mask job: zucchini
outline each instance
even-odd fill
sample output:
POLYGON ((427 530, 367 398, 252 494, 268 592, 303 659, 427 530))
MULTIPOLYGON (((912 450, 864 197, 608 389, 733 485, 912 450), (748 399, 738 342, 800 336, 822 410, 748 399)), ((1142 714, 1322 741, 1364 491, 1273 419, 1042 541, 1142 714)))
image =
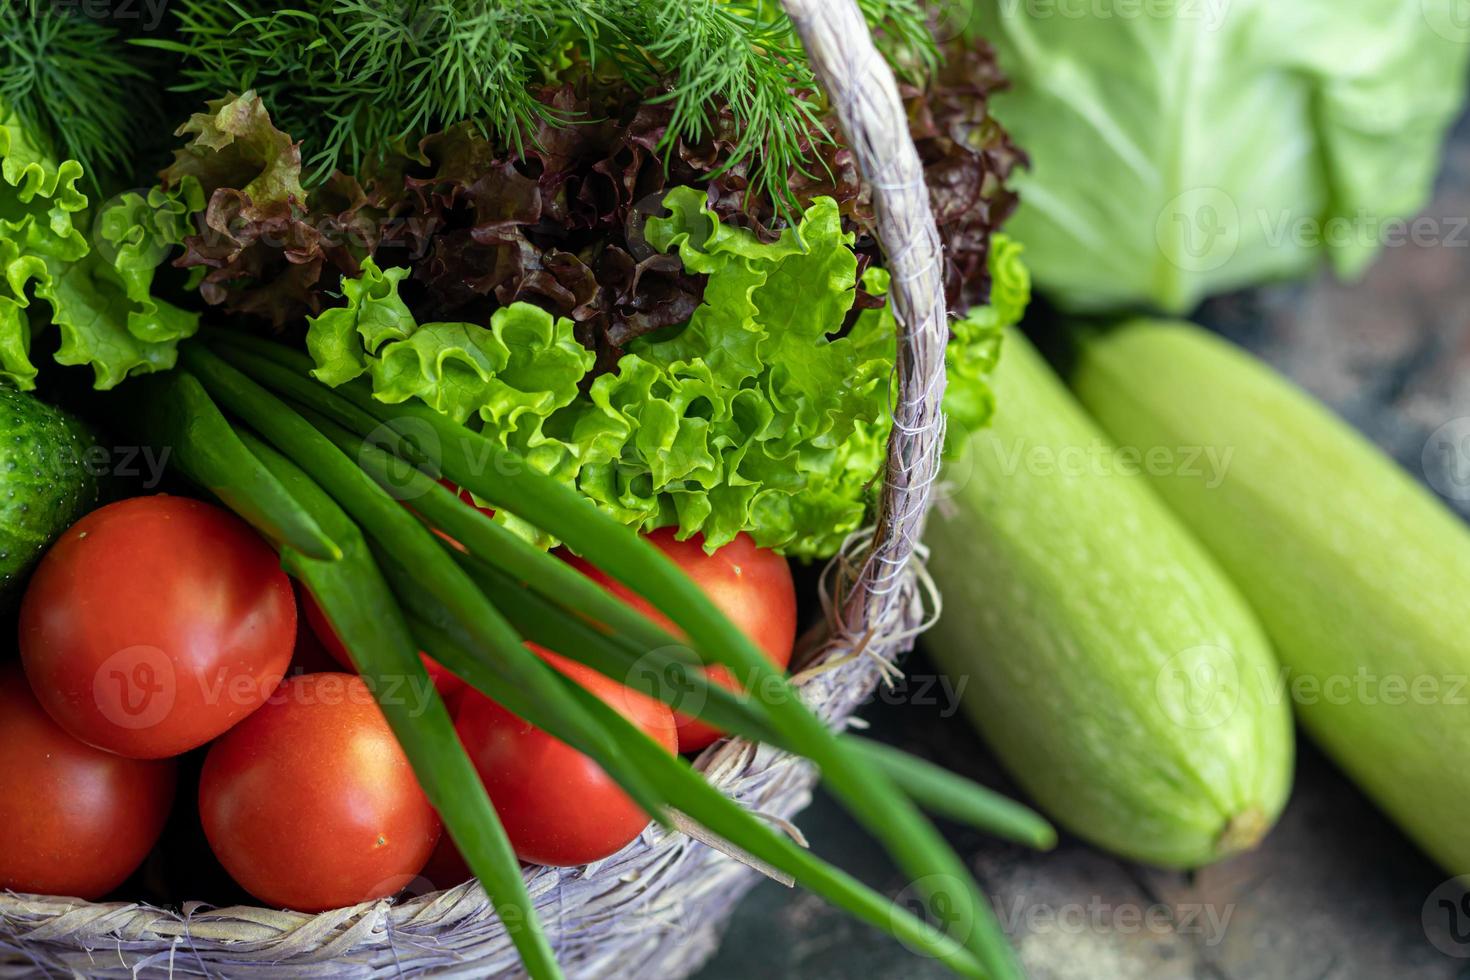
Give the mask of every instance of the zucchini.
POLYGON ((1288 705, 1263 684, 1276 670, 1263 631, 1231 583, 1154 495, 1126 458, 1121 458, 1023 336, 1011 331, 993 383, 998 408, 992 427, 971 436, 947 474, 955 492, 938 505, 927 536, 931 571, 945 600, 942 615, 926 641, 932 657, 951 675, 964 680, 964 708, 1006 767, 1050 816, 1079 836, 1127 858, 1167 867, 1193 868, 1254 845, 1275 821, 1289 791, 1294 745, 1288 705))
POLYGON ((1427 852, 1454 875, 1470 873, 1470 768, 1470 688, 1470 536, 1463 522, 1356 432, 1251 356, 1187 323, 1133 321, 1114 331, 1082 340, 1072 380, 1079 397, 1120 443, 1143 446, 1193 446, 1231 456, 1217 485, 1195 473, 1159 474, 1152 479, 1159 492, 1234 578, 1263 621, 1285 666, 1280 687, 1295 701, 1303 727, 1427 852))

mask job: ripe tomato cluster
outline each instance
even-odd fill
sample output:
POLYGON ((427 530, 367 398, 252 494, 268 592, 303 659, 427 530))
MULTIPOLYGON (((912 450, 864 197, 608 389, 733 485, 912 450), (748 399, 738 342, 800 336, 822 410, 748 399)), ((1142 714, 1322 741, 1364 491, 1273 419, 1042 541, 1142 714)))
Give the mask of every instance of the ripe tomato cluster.
MULTIPOLYGON (((162 495, 115 502, 83 518, 53 544, 29 584, 20 609, 20 666, 0 666, 0 759, 8 791, 0 795, 0 889, 97 899, 119 888, 155 846, 174 803, 177 756, 197 749, 204 754, 197 801, 199 819, 214 855, 235 881, 263 903, 312 913, 395 895, 422 874, 437 888, 459 884, 470 876, 363 679, 311 595, 294 592, 271 547, 239 518, 209 503, 162 495), (297 627, 298 600, 306 625, 336 662, 313 665, 297 627)), ((649 818, 593 761, 504 709, 425 656, 425 664, 519 856, 530 864, 579 865, 606 858, 638 837, 649 818)), ((794 645, 797 613, 791 574, 785 560, 743 536, 713 553, 664 529, 648 535, 783 669, 794 645)), ((670 752, 701 750, 721 734, 568 658, 531 646, 549 665, 609 704, 670 752)), ((669 623, 641 599, 577 558, 565 557, 610 591, 667 628, 669 623)), ((738 681, 715 667, 710 676, 733 690, 738 681)))

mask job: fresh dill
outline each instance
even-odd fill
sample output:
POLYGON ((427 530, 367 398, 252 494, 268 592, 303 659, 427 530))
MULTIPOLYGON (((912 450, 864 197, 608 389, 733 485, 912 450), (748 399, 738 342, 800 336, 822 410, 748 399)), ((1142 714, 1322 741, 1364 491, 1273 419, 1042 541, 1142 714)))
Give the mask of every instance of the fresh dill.
MULTIPOLYGON (((752 188, 789 202, 788 177, 809 167, 811 145, 830 139, 821 124, 823 103, 792 26, 774 0, 295 0, 284 5, 266 0, 173 0, 177 38, 148 43, 183 56, 184 90, 216 95, 253 88, 261 95, 277 124, 302 142, 311 180, 322 180, 335 169, 358 173, 376 158, 437 129, 468 120, 503 145, 520 149, 542 124, 572 124, 539 98, 536 91, 575 59, 619 74, 633 87, 664 86, 672 116, 663 144, 708 136, 726 105, 736 129, 730 166, 743 163, 752 174, 752 188)), ((904 49, 896 63, 919 72, 934 63, 933 46, 921 0, 859 0, 865 12, 890 44, 904 49)))
POLYGON ((117 28, 47 0, 0 0, 0 122, 11 113, 22 127, 46 144, 46 149, 58 158, 78 160, 94 185, 100 174, 125 175, 132 172, 138 129, 156 125, 160 116, 146 53, 128 45, 117 28))

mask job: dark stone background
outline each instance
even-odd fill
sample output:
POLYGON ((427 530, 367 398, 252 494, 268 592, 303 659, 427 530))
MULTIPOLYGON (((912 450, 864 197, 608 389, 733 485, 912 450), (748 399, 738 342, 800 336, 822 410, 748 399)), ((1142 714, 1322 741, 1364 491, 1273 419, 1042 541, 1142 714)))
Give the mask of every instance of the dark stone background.
MULTIPOLYGON (((1191 875, 1159 872, 1115 859, 1068 838, 1050 854, 1037 855, 950 825, 943 828, 992 896, 1003 919, 1020 923, 1012 935, 1034 980, 1470 980, 1470 958, 1454 958, 1435 949, 1423 919, 1427 899, 1446 879, 1327 761, 1302 738, 1294 796, 1280 824, 1259 850, 1191 875), (1145 909, 1158 903, 1177 911, 1199 903, 1228 918, 1221 929, 1177 926, 1150 930, 1108 915, 1105 908, 1145 909), (1051 911, 1073 916, 1059 925, 1046 920, 1051 911)), ((1325 276, 1311 284, 1274 286, 1211 301, 1198 319, 1262 355, 1349 420, 1421 478, 1441 478, 1422 461, 1427 437, 1444 422, 1470 414, 1470 201, 1470 121, 1467 116, 1446 149, 1446 164, 1435 199, 1424 214, 1437 219, 1440 245, 1390 247, 1362 282, 1344 286, 1325 276)), ((699 979, 905 980, 947 976, 946 971, 809 895, 764 882, 737 911, 722 950, 699 979)), ((993 786, 1015 792, 961 716, 952 713, 941 695, 937 704, 875 702, 864 714, 876 735, 993 786)), ((821 797, 798 821, 819 853, 893 896, 907 883, 832 800, 821 797)), ((907 664, 912 677, 933 672, 921 653, 907 664)), ((1446 758, 1445 765, 1470 765, 1470 760, 1446 758)))

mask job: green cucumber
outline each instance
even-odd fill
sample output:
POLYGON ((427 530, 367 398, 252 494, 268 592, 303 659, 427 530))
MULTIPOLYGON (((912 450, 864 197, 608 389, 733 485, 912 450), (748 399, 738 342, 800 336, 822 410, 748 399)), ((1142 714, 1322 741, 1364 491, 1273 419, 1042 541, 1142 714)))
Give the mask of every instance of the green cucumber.
POLYGON ((1011 331, 993 383, 998 409, 992 427, 971 436, 949 472, 954 494, 938 504, 929 530, 930 568, 944 600, 942 615, 926 641, 932 656, 963 688, 964 708, 1006 767, 1048 814, 1077 835, 1125 857, 1165 867, 1195 868, 1254 845, 1273 824, 1288 796, 1294 748, 1289 706, 1258 681, 1276 671, 1263 631, 1231 583, 1090 420, 1023 336, 1011 331))
POLYGON ((1470 768, 1470 540, 1465 524, 1364 438, 1259 361, 1191 324, 1135 321, 1082 342, 1071 382, 1084 403, 1120 444, 1190 446, 1230 455, 1222 480, 1212 481, 1191 473, 1158 474, 1152 482, 1237 582, 1267 628, 1282 661, 1284 697, 1294 699, 1303 727, 1428 853, 1454 875, 1470 873, 1470 768))
POLYGON ((53 539, 98 502, 98 482, 88 470, 86 452, 95 444, 81 423, 30 394, 0 384, 0 606, 9 606, 22 588, 29 569, 53 539))

